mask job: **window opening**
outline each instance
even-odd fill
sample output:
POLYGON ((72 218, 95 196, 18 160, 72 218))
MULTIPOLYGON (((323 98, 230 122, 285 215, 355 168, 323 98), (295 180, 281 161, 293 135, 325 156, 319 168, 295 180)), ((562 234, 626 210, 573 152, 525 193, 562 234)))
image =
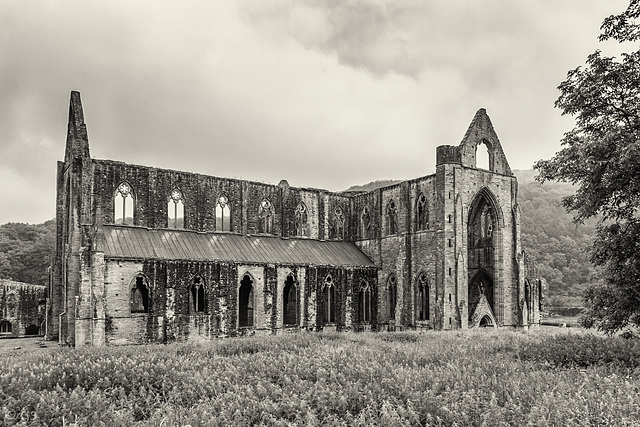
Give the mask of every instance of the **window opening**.
POLYGON ((306 207, 304 203, 300 203, 297 207, 295 213, 295 235, 299 237, 306 237, 308 232, 307 227, 307 211, 306 207))
POLYGON ((426 197, 422 192, 418 198, 417 204, 416 227, 417 231, 425 230, 429 230, 429 225, 428 210, 426 197))
POLYGON ((389 315, 389 319, 391 320, 395 319, 396 314, 397 296, 397 278, 393 273, 388 280, 388 293, 389 315))
POLYGON ((369 236, 369 231, 371 223, 371 219, 369 210, 368 206, 365 206, 362 211, 361 218, 361 237, 364 238, 368 238, 369 236))
POLYGON ((249 275, 246 273, 240 283, 238 308, 239 316, 239 327, 249 327, 254 325, 254 304, 253 281, 249 275))
POLYGON ((205 312, 207 303, 205 295, 204 284, 201 278, 196 276, 193 280, 191 287, 191 296, 193 307, 194 312, 205 312))
POLYGON ((429 320, 429 285, 428 280, 426 274, 422 273, 418 279, 418 308, 419 312, 418 315, 419 320, 429 320))
POLYGON ((148 286, 144 277, 140 275, 136 276, 134 285, 131 290, 131 313, 149 313, 149 295, 148 286))
POLYGON ((291 275, 289 275, 286 280, 283 292, 283 303, 284 325, 293 325, 297 324, 297 287, 295 281, 291 275))
POLYGON ((476 168, 480 169, 491 170, 490 165, 490 159, 489 148, 485 141, 480 142, 482 143, 477 144, 476 149, 476 168))
POLYGON ((6 320, 2 320, 4 321, 0 321, 0 333, 11 333, 12 331, 12 323, 6 320))
POLYGON ((272 203, 266 198, 261 201, 258 212, 259 222, 258 220, 259 233, 265 233, 272 234, 274 212, 272 203))
POLYGON ((339 239, 344 239, 345 229, 345 216, 343 211, 341 207, 336 207, 334 214, 334 221, 335 237, 339 239))
POLYGON ((231 218, 229 201, 226 195, 221 195, 218 199, 215 209, 215 231, 231 231, 231 218))
POLYGON ((364 282, 361 284, 361 288, 358 294, 358 303, 359 307, 358 314, 358 321, 363 322, 369 322, 371 317, 371 294, 370 289, 368 283, 364 282))
POLYGON ((123 182, 117 188, 114 199, 114 224, 133 224, 133 218, 134 200, 131 187, 127 183, 123 182))
POLYGON ((182 193, 176 189, 172 191, 168 204, 168 228, 184 228, 184 206, 182 193))
POLYGON ((323 319, 325 324, 328 323, 335 323, 335 313, 336 309, 335 300, 335 288, 330 275, 326 279, 323 291, 324 313, 323 319))
POLYGON ((392 199, 387 206, 387 231, 390 236, 398 232, 397 227, 398 229, 397 216, 397 209, 395 204, 392 199))

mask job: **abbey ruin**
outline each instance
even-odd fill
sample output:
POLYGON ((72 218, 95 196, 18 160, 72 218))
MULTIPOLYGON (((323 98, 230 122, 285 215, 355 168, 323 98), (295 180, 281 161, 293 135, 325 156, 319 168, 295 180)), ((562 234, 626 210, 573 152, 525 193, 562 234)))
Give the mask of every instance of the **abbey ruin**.
POLYGON ((378 331, 417 329, 465 329, 485 326, 529 328, 540 323, 543 282, 521 247, 517 183, 486 111, 478 110, 459 146, 438 146, 435 173, 370 191, 338 192, 292 187, 284 180, 274 185, 90 158, 89 142, 79 92, 71 92, 65 159, 57 165, 57 241, 49 291, 48 334, 74 346, 173 341, 223 336, 329 330, 378 331), (476 154, 482 149, 488 153, 488 170, 476 166, 476 154))

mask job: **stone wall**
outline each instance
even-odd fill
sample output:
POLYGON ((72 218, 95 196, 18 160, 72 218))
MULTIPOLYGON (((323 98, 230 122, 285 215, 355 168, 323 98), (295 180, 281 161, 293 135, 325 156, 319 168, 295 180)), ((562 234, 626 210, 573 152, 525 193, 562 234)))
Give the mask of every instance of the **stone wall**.
POLYGON ((34 285, 4 279, 0 279, 0 337, 13 337, 29 335, 45 335, 45 311, 46 307, 45 300, 46 286, 34 285))

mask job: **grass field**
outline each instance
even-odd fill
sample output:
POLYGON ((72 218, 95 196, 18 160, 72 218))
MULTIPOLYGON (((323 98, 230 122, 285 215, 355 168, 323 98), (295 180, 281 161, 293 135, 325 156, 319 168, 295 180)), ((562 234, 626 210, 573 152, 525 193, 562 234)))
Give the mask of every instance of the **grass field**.
POLYGON ((0 425, 152 426, 259 425, 328 425, 393 426, 416 425, 477 426, 595 426, 640 425, 640 341, 606 337, 574 329, 555 328, 537 331, 504 331, 350 334, 305 333, 262 338, 253 337, 193 343, 85 349, 56 348, 9 350, 0 354, 0 425))

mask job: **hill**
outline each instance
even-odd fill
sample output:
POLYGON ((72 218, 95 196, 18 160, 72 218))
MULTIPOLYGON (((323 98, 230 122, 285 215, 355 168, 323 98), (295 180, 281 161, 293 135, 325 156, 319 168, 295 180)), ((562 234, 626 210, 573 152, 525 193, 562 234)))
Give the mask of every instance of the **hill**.
POLYGON ((49 220, 44 223, 35 225, 20 223, 7 223, 0 226, 0 278, 13 280, 38 285, 48 285, 48 275, 47 270, 50 264, 55 248, 56 225, 55 220, 49 220))

